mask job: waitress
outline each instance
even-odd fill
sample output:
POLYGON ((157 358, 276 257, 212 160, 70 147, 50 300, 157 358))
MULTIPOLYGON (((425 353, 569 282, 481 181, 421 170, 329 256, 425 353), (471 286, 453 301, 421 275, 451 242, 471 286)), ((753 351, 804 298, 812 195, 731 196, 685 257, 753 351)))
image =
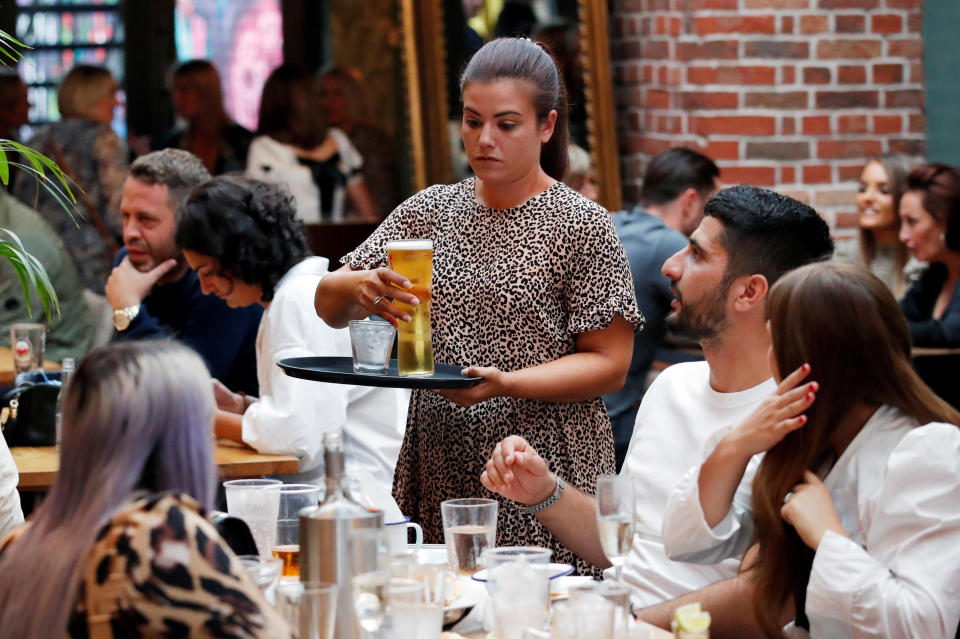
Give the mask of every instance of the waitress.
MULTIPOLYGON (((491 41, 474 56, 461 77, 462 141, 476 177, 451 185, 434 185, 401 204, 362 245, 344 258, 345 265, 319 282, 315 298, 316 312, 332 327, 375 313, 395 323, 410 319, 394 302, 417 304, 406 278, 387 268, 386 242, 420 237, 433 240, 432 332, 437 362, 465 365, 464 375, 482 377, 484 381, 468 389, 438 392, 414 391, 394 483, 394 494, 403 512, 422 525, 426 543, 443 542, 440 502, 459 497, 488 496, 477 479, 498 440, 516 433, 543 447, 556 467, 552 469, 586 492, 594 493, 597 475, 615 473, 611 426, 599 396, 622 387, 631 359, 633 333, 642 326, 627 259, 606 211, 560 182, 567 165, 567 107, 564 89, 552 56, 532 40, 508 38, 491 41)), ((552 546, 556 561, 576 563, 582 573, 594 569, 561 546, 531 514, 501 502, 496 544, 552 546)))

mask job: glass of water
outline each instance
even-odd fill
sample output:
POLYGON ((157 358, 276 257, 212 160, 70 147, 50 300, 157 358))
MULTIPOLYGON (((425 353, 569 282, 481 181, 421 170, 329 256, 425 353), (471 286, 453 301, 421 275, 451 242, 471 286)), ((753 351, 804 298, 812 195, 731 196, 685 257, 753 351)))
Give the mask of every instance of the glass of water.
POLYGON ((447 572, 438 566, 433 572, 423 573, 411 579, 394 578, 390 580, 388 593, 390 620, 396 638, 440 639, 443 623, 444 586, 447 572))
POLYGON ((352 573, 352 594, 357 622, 367 637, 376 636, 383 624, 386 612, 387 590, 391 576, 389 555, 382 531, 378 529, 359 529, 352 532, 349 539, 349 556, 352 573))
POLYGON ((606 557, 615 568, 615 577, 617 582, 622 582, 622 567, 631 546, 635 529, 635 484, 633 480, 615 475, 606 475, 598 478, 597 483, 596 505, 598 529, 602 548, 606 557))
POLYGON ((353 359, 353 367, 356 372, 371 373, 387 373, 396 330, 392 325, 384 321, 366 320, 350 320, 349 325, 353 359))

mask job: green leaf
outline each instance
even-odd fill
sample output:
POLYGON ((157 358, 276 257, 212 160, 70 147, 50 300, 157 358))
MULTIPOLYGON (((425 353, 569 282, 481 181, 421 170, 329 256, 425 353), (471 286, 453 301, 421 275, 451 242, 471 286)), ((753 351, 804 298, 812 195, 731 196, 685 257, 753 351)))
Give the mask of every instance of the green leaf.
POLYGON ((9 185, 9 168, 7 160, 5 151, 0 147, 0 181, 5 185, 9 185))

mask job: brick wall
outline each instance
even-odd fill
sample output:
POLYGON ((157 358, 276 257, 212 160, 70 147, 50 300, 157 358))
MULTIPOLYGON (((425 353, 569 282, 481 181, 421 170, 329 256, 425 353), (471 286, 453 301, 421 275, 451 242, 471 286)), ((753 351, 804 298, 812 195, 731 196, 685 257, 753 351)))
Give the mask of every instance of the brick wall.
POLYGON ((643 171, 650 156, 674 145, 694 147, 719 162, 724 183, 746 183, 771 187, 813 204, 840 235, 849 235, 856 222, 854 196, 860 170, 866 157, 888 151, 923 155, 925 134, 922 55, 922 0, 613 0, 611 40, 625 202, 636 202, 643 171))

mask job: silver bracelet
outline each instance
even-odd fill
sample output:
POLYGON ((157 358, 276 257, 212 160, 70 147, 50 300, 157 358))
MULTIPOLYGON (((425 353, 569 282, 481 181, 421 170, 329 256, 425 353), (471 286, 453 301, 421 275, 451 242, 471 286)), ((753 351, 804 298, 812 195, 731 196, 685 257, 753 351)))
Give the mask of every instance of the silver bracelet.
POLYGON ((558 474, 554 492, 546 500, 534 505, 524 507, 519 509, 520 514, 535 514, 541 512, 554 505, 560 498, 563 493, 565 486, 563 479, 558 474))

